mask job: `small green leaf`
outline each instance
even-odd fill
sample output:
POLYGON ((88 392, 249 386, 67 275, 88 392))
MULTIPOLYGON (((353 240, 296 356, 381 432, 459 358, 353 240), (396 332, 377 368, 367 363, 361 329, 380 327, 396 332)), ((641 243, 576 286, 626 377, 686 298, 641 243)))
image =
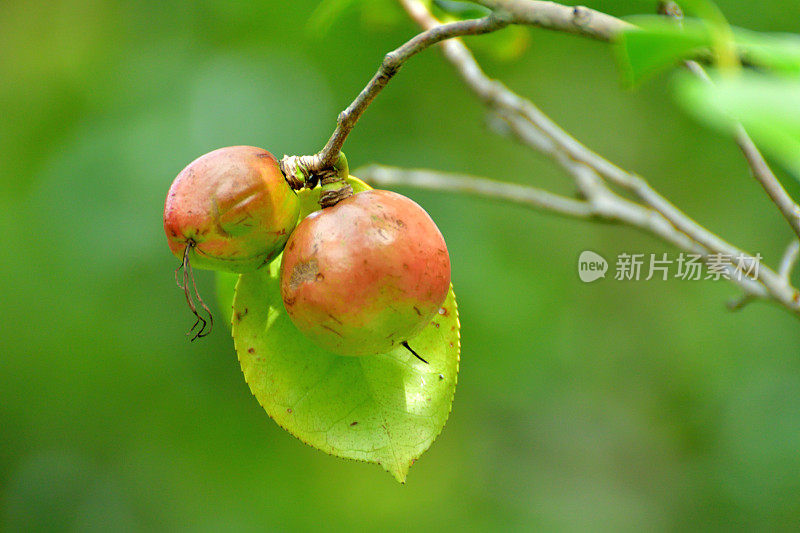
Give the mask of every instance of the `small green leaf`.
POLYGON ((720 77, 712 73, 713 85, 686 74, 676 79, 676 93, 678 101, 693 115, 704 123, 723 131, 732 133, 737 123, 741 124, 757 144, 789 169, 800 180, 800 77, 785 78, 747 72, 735 77, 720 77))
MULTIPOLYGON (((713 43, 713 35, 706 24, 696 19, 685 19, 682 25, 662 16, 639 16, 628 19, 637 27, 621 34, 615 47, 618 59, 628 84, 635 85, 666 69, 674 66, 680 61, 708 53, 713 43)), ((800 72, 800 37, 790 34, 774 34, 755 32, 738 28, 732 28, 736 52, 748 64, 783 73, 792 74, 800 72)))
POLYGON ((732 29, 724 15, 717 5, 711 0, 681 0, 681 7, 688 12, 693 14, 703 21, 708 28, 711 40, 710 45, 716 66, 722 69, 734 71, 741 66, 738 58, 732 29))
POLYGON ((708 46, 710 39, 707 27, 698 21, 687 20, 683 27, 664 17, 636 17, 630 21, 636 24, 636 28, 623 32, 618 39, 616 48, 617 56, 628 83, 635 85, 665 69, 674 65, 681 59, 694 56, 708 46))
POLYGON ((761 33, 743 29, 734 29, 737 44, 742 58, 746 63, 767 68, 774 71, 789 74, 800 74, 800 35, 792 34, 761 33))
MULTIPOLYGON (((449 415, 456 384, 460 352, 458 315, 452 287, 439 313, 421 333, 409 341, 410 345, 428 360, 429 364, 422 363, 402 346, 381 355, 358 357, 342 357, 319 348, 297 330, 286 313, 280 294, 279 271, 280 260, 275 261, 258 271, 240 276, 234 300, 233 338, 246 382, 260 404, 277 423, 302 441, 335 456, 380 464, 400 482, 404 482, 410 466, 432 443, 441 431, 449 415)), ((308 213, 317 209, 318 189, 303 192, 302 203, 308 213)), ((356 191, 368 188, 364 183, 350 178, 350 182, 356 191)))

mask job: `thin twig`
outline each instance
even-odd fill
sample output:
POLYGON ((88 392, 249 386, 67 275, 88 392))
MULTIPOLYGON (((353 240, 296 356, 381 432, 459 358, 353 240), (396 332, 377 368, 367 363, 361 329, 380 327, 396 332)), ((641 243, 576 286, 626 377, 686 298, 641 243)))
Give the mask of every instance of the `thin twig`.
POLYGON ((736 127, 735 139, 748 162, 753 176, 757 179, 797 236, 800 238, 800 207, 791 197, 779 181, 752 140, 741 125, 736 127))
MULTIPOLYGON (((338 116, 336 128, 324 147, 317 154, 287 158, 283 166, 285 172, 293 173, 299 171, 308 176, 333 166, 347 137, 364 111, 397 72, 404 62, 416 54, 436 43, 459 36, 483 34, 499 30, 511 23, 531 25, 555 30, 575 33, 609 42, 619 33, 632 25, 609 15, 584 7, 569 7, 549 2, 522 0, 479 1, 493 10, 492 14, 482 18, 434 25, 385 56, 377 72, 353 102, 338 116)), ((290 180, 295 180, 295 176, 290 176, 290 180)))
POLYGON ((478 19, 473 19, 438 25, 417 35, 395 50, 386 54, 377 72, 366 86, 349 106, 339 114, 335 130, 322 150, 314 155, 297 157, 287 168, 290 172, 295 164, 307 174, 313 174, 333 166, 347 137, 364 111, 408 59, 429 47, 444 40, 463 35, 475 35, 492 32, 507 26, 510 22, 494 14, 478 19))
POLYGON ((456 192, 479 197, 499 200, 531 208, 544 210, 574 218, 591 218, 600 214, 587 202, 573 199, 534 187, 503 182, 472 176, 421 169, 407 169, 378 165, 371 165, 357 170, 356 175, 368 182, 379 187, 407 186, 424 189, 456 192))
POLYGON ((502 12, 508 15, 513 23, 529 25, 551 30, 580 34, 584 36, 604 41, 610 41, 623 30, 634 27, 631 24, 609 15, 583 6, 566 6, 547 1, 523 0, 475 0, 480 4, 491 9, 496 12, 502 12))
MULTIPOLYGON (((640 229, 657 236, 676 247, 707 258, 710 252, 677 230, 659 213, 617 195, 596 178, 591 169, 579 163, 572 171, 578 181, 582 181, 584 189, 590 198, 586 201, 575 200, 534 187, 497 181, 468 175, 448 173, 425 169, 408 169, 379 165, 371 165, 357 169, 354 173, 369 183, 381 187, 405 186, 451 193, 460 193, 483 198, 508 202, 529 208, 574 218, 621 223, 640 229)), ((727 278, 735 279, 751 298, 763 298, 768 295, 762 285, 737 273, 734 265, 726 265, 727 278)))
POLYGON ((736 298, 732 299, 726 304, 728 309, 731 311, 740 311, 750 303, 752 303, 755 299, 751 294, 745 293, 736 298))
POLYGON ((788 281, 800 255, 800 241, 795 240, 790 243, 785 251, 778 268, 778 274, 788 281))
MULTIPOLYGON (((736 142, 747 161, 753 177, 757 180, 789 224, 795 234, 800 238, 800 207, 790 196, 777 178, 764 158, 742 125, 737 124, 734 137, 736 142)), ((712 84, 713 82, 701 65, 695 61, 686 61, 684 64, 688 70, 707 83, 712 84)))

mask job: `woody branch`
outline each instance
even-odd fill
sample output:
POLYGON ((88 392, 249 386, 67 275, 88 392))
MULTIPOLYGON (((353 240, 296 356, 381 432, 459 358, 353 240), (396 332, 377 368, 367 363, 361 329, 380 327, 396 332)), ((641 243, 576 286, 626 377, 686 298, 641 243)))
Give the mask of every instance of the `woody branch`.
MULTIPOLYGON (((703 227, 664 198, 643 178, 611 163, 569 135, 532 103, 486 75, 463 43, 455 37, 492 32, 511 24, 520 24, 573 33, 610 42, 620 32, 633 27, 628 23, 591 9, 530 0, 477 0, 492 10, 491 14, 479 19, 441 24, 420 0, 398 0, 424 31, 385 57, 377 73, 348 108, 340 114, 335 131, 323 149, 315 155, 284 158, 285 168, 296 169, 307 176, 331 166, 358 119, 407 59, 434 44, 440 44, 445 55, 467 86, 495 116, 507 124, 514 137, 527 147, 549 156, 571 176, 577 191, 577 199, 522 185, 503 184, 477 177, 448 175, 424 170, 408 170, 375 166, 361 170, 362 177, 379 185, 407 185, 473 194, 515 203, 568 216, 618 222, 642 229, 683 250, 698 254, 707 262, 718 257, 740 258, 740 265, 728 263, 725 267, 730 279, 742 289, 744 296, 732 309, 754 299, 771 300, 800 317, 800 292, 790 284, 789 274, 798 257, 792 245, 777 271, 759 263, 759 258, 752 256, 703 227), (622 196, 616 189, 633 194, 634 201, 622 196), (742 270, 759 273, 755 279, 742 274, 742 270)), ((737 140, 753 173, 799 237, 800 235, 800 209, 783 189, 746 133, 741 128, 737 140)), ((687 67, 702 77, 702 68, 690 62, 687 67)))
MULTIPOLYGON (((752 271, 756 258, 722 239, 693 220, 660 195, 641 177, 617 167, 583 145, 560 128, 533 104, 486 75, 463 43, 455 39, 441 43, 442 51, 466 84, 490 110, 506 122, 514 136, 527 146, 552 158, 573 177, 579 196, 594 209, 590 216, 621 222, 643 229, 684 250, 700 254, 707 260, 710 256, 743 257, 745 267, 752 271), (610 185, 633 193, 638 201, 634 202, 618 194, 610 185)), ((798 293, 787 277, 761 264, 757 281, 741 276, 730 276, 750 298, 764 298, 777 302, 799 316, 798 293)), ((516 0, 511 3, 517 11, 524 8, 531 10, 544 5, 560 13, 558 25, 548 25, 553 18, 537 18, 537 25, 551 29, 562 29, 571 13, 575 17, 580 11, 553 3, 516 0)), ((422 28, 429 29, 439 24, 425 5, 417 0, 399 0, 404 8, 422 28)), ((586 29, 592 27, 592 21, 603 20, 602 28, 614 27, 620 32, 625 25, 610 26, 606 17, 589 10, 589 15, 580 16, 581 24, 571 23, 572 31, 594 37, 602 32, 586 29)), ((502 9, 503 0, 479 3, 502 9)), ((606 32, 604 36, 613 37, 606 32)))

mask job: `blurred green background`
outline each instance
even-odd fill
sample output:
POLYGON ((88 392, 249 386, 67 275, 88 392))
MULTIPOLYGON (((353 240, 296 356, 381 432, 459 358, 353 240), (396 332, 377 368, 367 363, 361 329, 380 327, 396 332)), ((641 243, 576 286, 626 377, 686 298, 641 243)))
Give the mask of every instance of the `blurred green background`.
MULTIPOLYGON (((448 240, 462 321, 462 365, 453 411, 442 435, 412 469, 404 487, 377 466, 338 460, 303 445, 272 422, 251 395, 242 377, 230 338, 221 325, 204 341, 189 343, 183 334, 193 320, 172 277, 177 261, 166 248, 161 219, 165 191, 178 171, 200 154, 225 145, 254 144, 279 155, 313 153, 325 142, 342 110, 372 75, 382 56, 417 31, 397 10, 365 15, 350 8, 327 35, 309 38, 303 30, 316 2, 9 0, 0 2, 0 312, 0 530, 177 530, 204 531, 311 530, 531 530, 565 531, 792 530, 800 520, 800 330, 797 320, 778 308, 758 303, 734 315, 723 305, 737 290, 724 282, 657 281, 580 283, 576 257, 587 248, 612 259, 620 252, 676 254, 674 249, 632 229, 574 221, 503 205, 432 192, 402 190, 429 210, 448 240)), ((697 126, 676 110, 664 75, 635 92, 622 90, 609 46, 567 35, 528 29, 528 48, 509 62, 481 42, 502 36, 469 38, 487 71, 534 101, 578 138, 623 166, 641 173, 701 223, 774 264, 792 234, 748 172, 733 142, 697 126)), ((487 130, 484 112, 434 49, 412 59, 366 114, 344 147, 353 168, 370 162, 468 172, 570 192, 569 180, 550 162, 487 130)), ((760 30, 799 31, 800 3, 781 1, 718 1, 733 24, 760 30)), ((619 15, 653 11, 655 1, 588 1, 588 5, 619 15)), ((199 274, 201 292, 212 302, 213 275, 199 274)), ((798 185, 784 180, 797 198, 798 185)))

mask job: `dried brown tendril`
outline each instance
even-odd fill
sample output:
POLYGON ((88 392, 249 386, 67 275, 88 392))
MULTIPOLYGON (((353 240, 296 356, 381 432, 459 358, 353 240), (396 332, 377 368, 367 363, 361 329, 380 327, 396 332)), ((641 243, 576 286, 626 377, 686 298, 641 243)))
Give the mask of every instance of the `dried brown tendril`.
POLYGON ((189 239, 185 248, 182 263, 175 269, 175 280, 177 285, 183 290, 189 307, 197 320, 186 334, 188 337, 194 333, 191 341, 204 337, 211 333, 213 326, 213 316, 210 310, 201 297, 197 288, 189 256, 190 250, 196 246, 195 240, 189 239), (208 316, 208 320, 198 312, 195 298, 199 304, 208 316), (182 269, 182 275, 179 280, 179 273, 182 269), (200 328, 195 332, 199 324, 200 328))

